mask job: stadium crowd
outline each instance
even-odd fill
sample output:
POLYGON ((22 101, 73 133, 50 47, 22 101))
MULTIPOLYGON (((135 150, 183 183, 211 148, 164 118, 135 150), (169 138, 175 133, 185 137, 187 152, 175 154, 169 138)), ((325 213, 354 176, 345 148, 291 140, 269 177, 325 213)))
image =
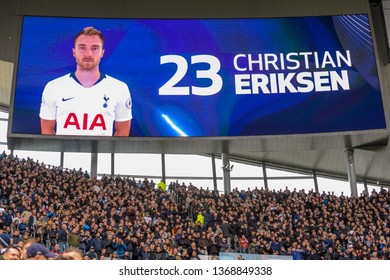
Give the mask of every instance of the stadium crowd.
POLYGON ((91 178, 81 170, 70 170, 49 166, 29 158, 22 159, 3 153, 0 157, 0 253, 2 259, 27 259, 41 256, 47 259, 72 259, 76 258, 112 260, 116 259, 139 260, 200 259, 203 255, 217 258, 221 251, 247 254, 288 255, 296 259, 320 259, 331 260, 348 259, 359 260, 390 259, 390 194, 385 188, 371 193, 362 193, 359 197, 337 196, 331 193, 321 193, 292 190, 268 191, 257 188, 245 191, 234 190, 226 194, 176 182, 171 183, 165 188, 165 184, 156 184, 146 178, 140 181, 133 178, 104 176, 100 179, 91 178), (74 253, 78 257, 68 257, 74 253))

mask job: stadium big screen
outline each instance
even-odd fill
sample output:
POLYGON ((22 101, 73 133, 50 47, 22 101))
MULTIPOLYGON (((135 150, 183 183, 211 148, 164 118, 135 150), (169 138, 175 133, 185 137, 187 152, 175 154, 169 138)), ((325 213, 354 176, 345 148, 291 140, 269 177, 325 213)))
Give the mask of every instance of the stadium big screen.
MULTIPOLYGON (((76 65, 72 52, 74 36, 85 27, 92 26, 102 31, 105 38, 105 52, 100 65, 101 72, 124 82, 130 89, 132 117, 130 137, 212 137, 277 135, 353 131, 382 129, 386 127, 380 88, 368 16, 364 14, 349 15, 281 18, 225 19, 103 19, 24 16, 11 121, 11 136, 40 135, 40 110, 43 90, 48 82, 75 71, 76 65)), ((101 104, 73 104, 64 126, 80 131, 81 138, 84 131, 102 130, 104 120, 97 117, 107 100, 102 100, 101 104)), ((79 93, 72 88, 67 91, 64 84, 61 92, 67 93, 58 99, 57 107, 79 93)), ((115 94, 115 88, 110 88, 111 94, 115 94)))

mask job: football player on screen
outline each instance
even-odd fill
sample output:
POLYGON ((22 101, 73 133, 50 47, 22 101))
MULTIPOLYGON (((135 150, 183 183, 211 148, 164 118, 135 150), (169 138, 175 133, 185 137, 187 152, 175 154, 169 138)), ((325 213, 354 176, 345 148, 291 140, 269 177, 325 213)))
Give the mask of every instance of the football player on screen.
POLYGON ((47 83, 43 91, 40 111, 41 127, 41 133, 45 135, 76 135, 99 136, 112 136, 114 131, 114 136, 129 136, 132 116, 132 105, 130 92, 128 86, 123 82, 105 74, 100 72, 99 65, 104 53, 104 37, 100 31, 92 27, 86 27, 74 38, 74 47, 72 51, 76 61, 76 71, 55 79, 47 83))

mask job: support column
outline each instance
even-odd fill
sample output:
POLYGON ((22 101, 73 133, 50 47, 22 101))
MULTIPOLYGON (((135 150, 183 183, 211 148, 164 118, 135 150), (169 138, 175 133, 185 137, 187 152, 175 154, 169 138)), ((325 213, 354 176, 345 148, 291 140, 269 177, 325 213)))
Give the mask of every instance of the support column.
POLYGON ((268 185, 268 181, 266 169, 266 164, 264 161, 261 163, 263 176, 264 186, 265 190, 268 191, 269 189, 268 185))
POLYGON ((165 154, 161 154, 161 158, 162 172, 162 180, 165 184, 167 183, 166 180, 166 174, 165 159, 165 154))
POLYGON ((317 178, 316 171, 314 170, 313 169, 312 174, 314 182, 315 192, 318 193, 319 193, 318 181, 317 178))
POLYGON ((223 174, 224 192, 226 194, 230 192, 231 192, 231 186, 230 173, 232 169, 232 168, 230 164, 230 158, 229 154, 225 153, 222 153, 222 164, 223 174))
POLYGON ((365 180, 363 180, 364 189, 364 193, 365 195, 369 195, 367 181, 365 180))
POLYGON ((217 185, 216 171, 215 154, 212 154, 211 158, 212 162, 212 168, 213 184, 214 190, 216 191, 218 190, 217 185))
POLYGON ((96 178, 97 176, 97 167, 98 157, 98 153, 94 152, 92 153, 91 154, 91 172, 90 177, 92 178, 96 178))
POLYGON ((111 153, 111 176, 114 176, 115 174, 115 153, 111 153))
POLYGON ((347 160, 347 164, 348 176, 351 192, 351 197, 356 197, 358 196, 357 191, 357 184, 355 168, 354 161, 354 153, 353 149, 346 149, 345 153, 346 153, 347 160))
POLYGON ((62 150, 60 153, 60 166, 62 170, 64 167, 64 153, 62 150))

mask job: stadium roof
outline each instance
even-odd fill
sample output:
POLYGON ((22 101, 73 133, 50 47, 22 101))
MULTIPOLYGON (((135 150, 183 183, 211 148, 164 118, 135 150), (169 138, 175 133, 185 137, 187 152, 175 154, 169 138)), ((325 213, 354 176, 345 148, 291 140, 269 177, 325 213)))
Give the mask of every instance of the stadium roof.
MULTIPOLYGON (((207 139, 199 138, 181 140, 173 139, 130 139, 126 141, 115 140, 107 141, 98 140, 82 141, 67 140, 54 142, 49 139, 31 138, 28 142, 17 139, 11 140, 12 148, 19 149, 68 151, 131 152, 173 153, 192 154, 206 153, 210 154, 226 152, 230 154, 231 159, 256 164, 263 162, 281 167, 290 168, 303 171, 315 171, 319 174, 347 179, 347 162, 345 150, 349 148, 354 149, 354 156, 357 179, 360 181, 364 179, 369 183, 390 186, 390 151, 388 145, 389 129, 372 131, 357 131, 350 133, 336 133, 256 137, 207 139)), ((371 12, 368 2, 380 3, 380 1, 346 0, 315 1, 311 0, 288 1, 289 5, 283 0, 265 2, 248 0, 242 1, 211 1, 203 0, 185 3, 179 0, 163 1, 113 1, 40 1, 8 0, 0 0, 0 107, 5 110, 9 110, 20 32, 22 15, 31 15, 117 17, 136 17, 143 18, 175 16, 180 17, 258 17, 281 16, 326 15, 336 14, 365 13, 371 12), (239 2, 241 7, 236 7, 239 2)), ((389 125, 389 104, 388 99, 390 91, 388 83, 390 79, 389 66, 385 65, 384 56, 381 52, 381 47, 377 46, 379 52, 381 83, 387 123, 389 125)), ((374 32, 379 46, 381 40, 387 41, 381 34, 374 32)), ((390 12, 387 8, 389 2, 384 1, 385 17, 390 12)), ((376 13, 373 17, 374 23, 378 21, 376 13)), ((379 29, 383 29, 383 23, 379 29)))

